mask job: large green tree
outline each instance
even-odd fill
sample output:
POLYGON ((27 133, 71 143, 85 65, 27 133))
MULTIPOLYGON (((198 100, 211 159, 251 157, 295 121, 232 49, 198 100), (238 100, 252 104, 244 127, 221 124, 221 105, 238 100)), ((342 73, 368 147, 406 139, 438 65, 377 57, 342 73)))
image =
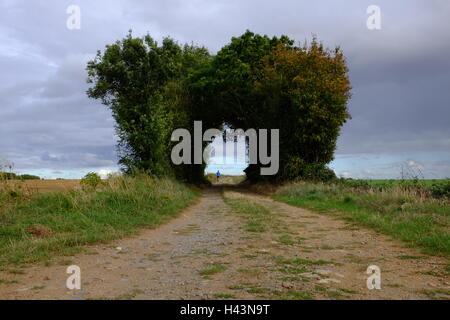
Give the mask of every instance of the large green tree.
POLYGON ((171 148, 170 135, 175 128, 192 126, 193 115, 187 103, 188 99, 184 84, 185 79, 192 71, 209 62, 210 56, 205 48, 189 45, 181 46, 170 38, 165 38, 160 45, 148 35, 142 38, 133 38, 131 32, 122 40, 107 46, 104 52, 99 51, 95 59, 89 62, 87 67, 88 75, 88 82, 94 84, 88 91, 88 96, 100 100, 109 107, 116 122, 116 131, 119 138, 119 162, 129 171, 134 168, 146 170, 158 176, 166 175, 178 171, 178 175, 183 175, 183 170, 176 170, 172 165, 170 159, 170 152, 171 148))
MULTIPOLYGON (((333 50, 327 49, 314 38, 311 43, 298 47, 294 46, 294 41, 285 36, 269 38, 248 31, 239 37, 232 38, 231 43, 222 48, 212 60, 210 64, 192 74, 189 79, 189 89, 198 102, 204 102, 203 111, 204 118, 226 123, 233 128, 280 129, 280 170, 276 176, 265 178, 274 179, 293 179, 299 177, 311 177, 324 171, 328 174, 325 165, 332 160, 341 126, 349 117, 347 102, 350 96, 350 87, 344 55, 338 47, 333 50)), ((250 165, 246 170, 247 176, 253 180, 258 180, 261 164, 250 165)))
POLYGON ((270 55, 265 57, 262 75, 256 83, 257 90, 261 95, 263 100, 260 112, 263 116, 262 122, 273 128, 280 128, 280 170, 277 178, 286 179, 301 177, 311 173, 311 168, 322 168, 333 159, 336 143, 341 127, 350 116, 347 107, 347 102, 350 97, 350 83, 346 72, 348 72, 343 54, 339 48, 332 51, 325 48, 313 38, 312 44, 293 48, 281 45, 276 48, 270 55))

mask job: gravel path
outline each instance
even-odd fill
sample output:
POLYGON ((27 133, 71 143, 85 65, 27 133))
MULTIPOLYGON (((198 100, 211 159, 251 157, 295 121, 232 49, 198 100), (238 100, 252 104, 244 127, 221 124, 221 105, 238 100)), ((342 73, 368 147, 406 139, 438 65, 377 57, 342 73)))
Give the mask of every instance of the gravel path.
POLYGON ((205 299, 226 298, 249 299, 422 299, 431 298, 448 299, 450 286, 448 274, 444 269, 448 262, 443 258, 426 256, 405 246, 401 243, 367 229, 355 227, 334 216, 317 214, 274 201, 269 198, 249 193, 245 190, 226 186, 215 186, 205 191, 199 203, 184 211, 181 216, 154 230, 144 230, 136 237, 88 247, 85 253, 54 260, 61 263, 50 266, 35 266, 24 269, 23 275, 4 271, 0 272, 0 299, 205 299), (264 232, 245 232, 245 218, 228 207, 222 197, 255 202, 271 210, 270 223, 264 232), (66 269, 68 264, 81 267, 81 290, 70 290, 66 288, 66 269), (368 290, 366 284, 368 265, 377 265, 381 268, 382 290, 368 290))

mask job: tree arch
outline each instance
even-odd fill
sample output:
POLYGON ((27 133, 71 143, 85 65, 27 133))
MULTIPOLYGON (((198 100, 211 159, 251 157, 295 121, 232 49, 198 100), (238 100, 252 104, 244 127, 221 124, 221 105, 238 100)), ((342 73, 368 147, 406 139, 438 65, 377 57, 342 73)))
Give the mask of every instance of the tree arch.
MULTIPOLYGON (((233 128, 280 129, 280 171, 268 179, 287 180, 305 176, 323 168, 332 159, 340 129, 349 116, 346 103, 350 97, 350 87, 344 55, 339 48, 328 50, 314 38, 309 44, 295 46, 293 40, 285 36, 271 38, 246 31, 243 35, 234 38, 215 55, 210 55, 205 48, 191 45, 181 46, 168 37, 159 45, 148 35, 143 38, 133 38, 130 32, 126 38, 106 47, 104 52, 99 51, 95 59, 88 63, 88 81, 94 85, 88 90, 89 97, 99 99, 112 110, 119 139, 119 150, 120 162, 127 171, 134 167, 150 171, 156 175, 174 175, 178 178, 193 182, 202 180, 205 165, 192 165, 174 166, 170 160, 170 153, 173 143, 169 141, 171 132, 177 128, 185 128, 192 132, 194 120, 202 120, 204 128, 216 128, 226 124, 233 128)), ((245 171, 251 180, 258 180, 261 164, 250 165, 245 171)))

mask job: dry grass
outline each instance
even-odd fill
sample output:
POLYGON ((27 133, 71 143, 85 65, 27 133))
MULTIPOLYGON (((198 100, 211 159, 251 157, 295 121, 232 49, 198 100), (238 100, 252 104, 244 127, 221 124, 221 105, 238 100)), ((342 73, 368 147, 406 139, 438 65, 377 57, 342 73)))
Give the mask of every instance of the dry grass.
POLYGON ((26 187, 30 189, 38 192, 61 191, 65 191, 75 189, 80 187, 80 180, 29 180, 25 181, 16 181, 19 183, 23 183, 26 187))
POLYGON ((269 196, 276 192, 277 191, 279 186, 271 183, 265 182, 254 184, 253 184, 249 182, 244 185, 251 191, 260 194, 269 196))
POLYGON ((154 227, 174 217, 180 210, 193 202, 197 197, 198 193, 184 185, 169 179, 158 179, 142 174, 135 177, 119 177, 106 180, 96 189, 85 190, 75 187, 76 191, 63 189, 75 184, 61 179, 41 184, 47 188, 45 192, 29 192, 27 185, 6 181, 1 182, 0 203, 0 265, 31 263, 41 261, 47 261, 56 255, 71 255, 82 250, 82 245, 108 241, 133 234, 141 227, 154 227))

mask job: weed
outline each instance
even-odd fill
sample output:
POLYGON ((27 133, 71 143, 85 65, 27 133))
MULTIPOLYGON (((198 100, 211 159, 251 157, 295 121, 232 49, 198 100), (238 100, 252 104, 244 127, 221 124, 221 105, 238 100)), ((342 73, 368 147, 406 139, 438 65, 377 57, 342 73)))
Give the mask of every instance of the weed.
POLYGON ((25 274, 25 271, 24 270, 16 269, 12 269, 7 271, 9 272, 7 273, 13 274, 17 274, 17 275, 21 274, 19 275, 25 274))
POLYGON ((231 290, 241 290, 245 288, 245 286, 243 285, 233 285, 226 287, 231 290))
POLYGON ((199 271, 199 274, 202 276, 209 276, 214 274, 219 273, 226 270, 227 269, 224 265, 220 263, 215 262, 213 263, 208 264, 208 267, 199 271))
POLYGON ((319 292, 323 292, 327 291, 327 288, 325 287, 319 286, 315 286, 315 290, 319 292))
POLYGON ((19 282, 16 280, 0 279, 0 284, 14 284, 19 282))
POLYGON ((309 291, 299 291, 289 290, 284 294, 284 298, 288 299, 289 300, 312 300, 313 298, 313 296, 311 292, 309 291))
POLYGON ((30 289, 33 290, 41 290, 45 288, 45 286, 34 286, 30 289))
POLYGON ((409 255, 402 255, 397 257, 400 259, 403 260, 420 259, 424 258, 423 256, 409 255))
POLYGON ((215 295, 215 298, 222 299, 233 299, 236 297, 232 294, 223 293, 219 293, 215 295))
POLYGON ((281 236, 276 240, 281 243, 287 245, 292 245, 297 243, 297 241, 293 240, 291 236, 287 234, 281 236))
POLYGON ((129 292, 123 294, 116 297, 115 300, 129 300, 134 299, 137 295, 146 293, 143 290, 139 289, 134 289, 129 292))

